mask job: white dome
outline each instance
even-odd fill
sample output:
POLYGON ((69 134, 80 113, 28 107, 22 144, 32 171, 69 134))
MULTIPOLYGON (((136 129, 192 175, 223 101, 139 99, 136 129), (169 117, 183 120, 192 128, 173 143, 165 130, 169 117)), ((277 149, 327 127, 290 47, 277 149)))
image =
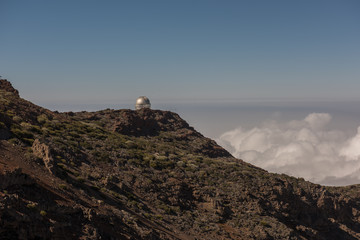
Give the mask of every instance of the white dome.
POLYGON ((141 97, 137 98, 135 106, 135 109, 138 110, 144 108, 150 108, 151 106, 150 101, 147 97, 143 96, 139 96, 141 97))

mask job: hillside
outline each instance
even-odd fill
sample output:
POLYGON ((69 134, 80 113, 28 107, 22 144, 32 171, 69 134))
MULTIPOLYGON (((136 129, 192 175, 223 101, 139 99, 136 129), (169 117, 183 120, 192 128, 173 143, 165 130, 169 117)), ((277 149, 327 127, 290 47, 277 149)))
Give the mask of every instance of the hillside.
POLYGON ((52 112, 23 99, 7 80, 0 80, 0 239, 195 239, 360 239, 360 207, 359 186, 338 187, 326 187, 288 176, 269 173, 232 156, 212 140, 205 137, 191 127, 174 112, 144 109, 138 111, 109 109, 95 112, 52 112))

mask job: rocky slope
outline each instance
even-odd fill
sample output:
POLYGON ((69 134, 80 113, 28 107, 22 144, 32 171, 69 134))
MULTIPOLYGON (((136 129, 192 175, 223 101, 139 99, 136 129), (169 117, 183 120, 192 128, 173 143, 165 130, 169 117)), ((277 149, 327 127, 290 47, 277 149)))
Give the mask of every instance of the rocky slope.
POLYGON ((213 141, 202 136, 176 114, 171 112, 145 109, 140 111, 108 109, 96 112, 61 113, 53 112, 35 105, 19 97, 19 93, 5 79, 0 82, 0 239, 292 239, 360 239, 360 207, 359 186, 339 187, 326 187, 288 176, 269 173, 233 157, 213 141))

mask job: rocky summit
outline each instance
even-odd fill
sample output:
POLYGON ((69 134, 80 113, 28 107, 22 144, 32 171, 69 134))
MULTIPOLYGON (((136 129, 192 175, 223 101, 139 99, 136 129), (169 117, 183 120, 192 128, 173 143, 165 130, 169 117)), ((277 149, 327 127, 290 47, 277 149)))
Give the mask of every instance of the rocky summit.
POLYGON ((273 174, 235 158, 213 141, 200 134, 176 114, 168 111, 146 109, 136 110, 105 110, 94 112, 54 112, 35 105, 23 99, 7 80, 1 79, 0 87, 0 239, 181 239, 185 240, 208 239, 360 239, 360 186, 334 187, 325 187, 282 174, 273 174))

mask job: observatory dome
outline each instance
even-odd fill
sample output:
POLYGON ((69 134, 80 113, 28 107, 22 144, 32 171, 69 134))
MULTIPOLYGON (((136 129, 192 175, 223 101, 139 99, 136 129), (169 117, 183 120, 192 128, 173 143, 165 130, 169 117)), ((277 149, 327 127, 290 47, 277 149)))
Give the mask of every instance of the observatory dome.
POLYGON ((150 100, 145 96, 142 96, 138 97, 136 101, 135 108, 137 110, 144 108, 149 108, 151 107, 150 100))

